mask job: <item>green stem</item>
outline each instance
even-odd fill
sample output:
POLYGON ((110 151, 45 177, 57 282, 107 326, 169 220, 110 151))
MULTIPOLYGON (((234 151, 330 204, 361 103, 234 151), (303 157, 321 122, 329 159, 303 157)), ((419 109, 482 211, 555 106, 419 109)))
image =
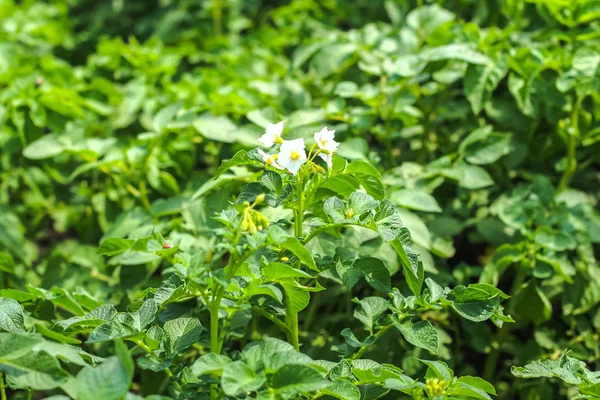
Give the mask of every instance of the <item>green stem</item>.
POLYGON ((210 324, 211 346, 211 352, 218 354, 220 353, 219 336, 219 312, 221 300, 223 295, 222 290, 219 289, 216 294, 209 308, 210 316, 210 324))
POLYGON ((216 36, 220 36, 222 33, 222 18, 223 0, 213 0, 212 14, 213 24, 213 29, 216 36))
POLYGON ((577 141, 577 137, 579 136, 578 117, 580 104, 579 100, 575 99, 570 117, 571 121, 571 127, 568 128, 566 132, 566 136, 565 140, 567 148, 567 163, 558 187, 557 193, 560 193, 568 187, 575 172, 577 167, 576 153, 577 141))
POLYGON ((142 180, 139 187, 140 199, 144 207, 148 210, 152 207, 149 201, 147 191, 146 182, 142 180))
MULTIPOLYGON (((302 240, 303 232, 304 201, 303 184, 301 177, 301 171, 297 176, 297 205, 295 210, 294 229, 295 236, 302 240)), ((288 338, 289 343, 293 345, 297 352, 300 348, 298 325, 298 313, 290 309, 289 301, 286 301, 286 319, 285 317, 286 325, 289 329, 288 338)))
POLYGON ((288 340, 290 344, 292 344, 295 350, 298 351, 300 350, 300 347, 298 331, 298 312, 293 312, 288 308, 286 315, 286 325, 288 328, 288 340))
MULTIPOLYGON (((499 357, 502 352, 501 347, 506 340, 512 328, 511 324, 504 326, 497 331, 496 336, 492 343, 493 348, 485 362, 483 376, 485 380, 492 382, 497 372, 497 364, 499 357)), ((525 272, 519 268, 511 289, 510 294, 511 297, 506 308, 509 315, 512 310, 514 303, 513 299, 516 293, 519 291, 525 280, 526 276, 525 272)))
POLYGON ((280 328, 286 333, 286 336, 290 336, 291 332, 288 326, 282 321, 268 312, 256 306, 252 306, 252 311, 261 316, 269 320, 279 327, 280 328))
POLYGON ((4 377, 2 372, 0 372, 0 390, 1 400, 7 400, 6 392, 5 387, 4 381, 4 377))
MULTIPOLYGON (((374 335, 377 340, 393 327, 395 326, 395 323, 390 323, 381 329, 374 335)), ((349 358, 353 360, 358 359, 367 351, 370 346, 361 346, 358 351, 349 358)))

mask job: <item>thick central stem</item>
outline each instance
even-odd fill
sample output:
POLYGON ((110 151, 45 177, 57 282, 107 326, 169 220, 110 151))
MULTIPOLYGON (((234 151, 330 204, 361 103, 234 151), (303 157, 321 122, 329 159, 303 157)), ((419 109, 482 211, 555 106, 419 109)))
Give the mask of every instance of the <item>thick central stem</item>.
MULTIPOLYGON (((304 198, 303 189, 303 185, 300 173, 297 176, 297 203, 294 215, 294 232, 295 236, 302 240, 303 232, 304 198)), ((300 347, 298 328, 298 313, 291 309, 290 301, 287 301, 286 310, 286 316, 285 320, 288 328, 288 340, 298 352, 300 347)))

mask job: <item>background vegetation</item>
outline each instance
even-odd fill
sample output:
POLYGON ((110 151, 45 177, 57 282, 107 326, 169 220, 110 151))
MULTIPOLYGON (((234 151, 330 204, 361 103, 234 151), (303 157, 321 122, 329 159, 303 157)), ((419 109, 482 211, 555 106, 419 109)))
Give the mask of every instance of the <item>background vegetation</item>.
MULTIPOLYGON (((600 357, 600 267, 597 261, 600 226, 597 204, 600 194, 600 1, 590 0, 449 0, 427 1, 315 0, 274 1, 252 0, 174 1, 0 0, 0 288, 0 355, 0 370, 7 374, 8 398, 44 397, 59 393, 86 398, 82 391, 53 389, 30 391, 43 378, 20 372, 2 352, 22 339, 74 345, 87 353, 31 352, 38 365, 46 361, 75 375, 103 357, 127 368, 131 347, 111 340, 85 344, 93 327, 69 330, 68 318, 81 317, 109 303, 120 311, 138 312, 143 298, 176 279, 177 263, 158 250, 97 253, 98 245, 107 238, 138 239, 150 235, 161 244, 176 243, 185 254, 218 255, 221 222, 213 217, 231 204, 254 176, 241 168, 212 180, 222 160, 257 146, 267 124, 285 120, 285 140, 309 136, 325 125, 336 130, 340 158, 375 165, 382 185, 357 177, 337 177, 327 193, 345 198, 362 185, 374 198, 391 200, 409 231, 426 275, 446 288, 486 282, 509 295, 502 308, 515 322, 474 322, 444 308, 419 311, 420 319, 434 322, 439 340, 437 355, 409 344, 398 332, 380 336, 367 354, 370 359, 393 364, 415 379, 424 376, 424 359, 445 361, 458 376, 477 375, 493 383, 500 399, 600 398, 600 379, 594 371, 600 357)), ((349 288, 336 271, 318 278, 329 290, 312 294, 310 306, 300 314, 301 351, 312 358, 338 362, 349 344, 340 333, 346 328, 361 332, 352 298, 363 299, 377 292, 366 281, 349 288)), ((140 363, 140 353, 132 352, 137 365, 125 390, 143 396, 158 394, 175 398, 204 398, 201 389, 184 394, 168 382, 171 370, 140 363)), ((347 231, 342 246, 384 260, 392 276, 391 286, 410 294, 399 258, 374 237, 347 231)), ((265 318, 256 316, 232 327, 233 359, 248 341, 282 336, 265 318)), ((157 324, 182 316, 196 316, 205 328, 211 324, 197 301, 179 297, 157 315, 157 324)), ((193 345, 174 365, 188 365, 208 350, 210 331, 204 328, 193 345)), ((201 385, 193 374, 175 368, 175 385, 201 385)), ((398 398, 400 392, 365 393, 360 398, 398 398)))

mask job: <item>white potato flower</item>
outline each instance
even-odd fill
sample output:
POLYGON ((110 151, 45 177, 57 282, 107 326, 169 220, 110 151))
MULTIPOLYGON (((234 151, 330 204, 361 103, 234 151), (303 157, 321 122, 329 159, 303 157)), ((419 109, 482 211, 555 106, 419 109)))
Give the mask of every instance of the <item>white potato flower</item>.
POLYGON ((284 141, 283 140, 277 160, 279 164, 285 168, 291 173, 295 175, 306 161, 307 157, 305 150, 304 138, 294 140, 284 141))
POLYGON ((327 164, 329 168, 332 168, 333 155, 337 150, 340 143, 334 140, 335 136, 335 130, 328 130, 327 127, 323 127, 321 131, 314 133, 314 139, 319 148, 324 151, 318 154, 327 164))
POLYGON ((262 158, 264 163, 268 166, 272 166, 278 169, 283 169, 283 167, 276 162, 276 158, 274 155, 270 155, 266 153, 260 149, 257 149, 259 154, 262 158))
POLYGON ((276 143, 282 143, 282 139, 281 137, 283 130, 283 126, 285 121, 281 121, 280 123, 274 124, 269 123, 264 134, 257 140, 262 143, 264 147, 270 148, 276 143))

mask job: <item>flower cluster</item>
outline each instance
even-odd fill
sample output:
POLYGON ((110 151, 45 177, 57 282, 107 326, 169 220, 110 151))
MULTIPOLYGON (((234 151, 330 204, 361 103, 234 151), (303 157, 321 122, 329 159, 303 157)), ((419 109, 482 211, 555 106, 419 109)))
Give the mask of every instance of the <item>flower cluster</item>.
POLYGON ((429 397, 441 396, 443 395, 445 391, 444 387, 445 385, 445 381, 437 378, 430 378, 426 380, 426 387, 425 389, 429 397))
POLYGON ((279 169, 285 169, 294 175, 300 170, 301 166, 307 162, 312 163, 315 156, 317 155, 325 161, 329 168, 332 168, 333 155, 337 150, 340 143, 335 141, 335 130, 329 130, 324 126, 320 131, 314 133, 314 144, 307 155, 305 148, 305 143, 303 138, 292 140, 282 140, 282 136, 284 121, 274 124, 268 124, 266 131, 258 140, 264 147, 269 148, 276 144, 280 144, 279 154, 269 154, 259 148, 258 151, 266 165, 279 169))

